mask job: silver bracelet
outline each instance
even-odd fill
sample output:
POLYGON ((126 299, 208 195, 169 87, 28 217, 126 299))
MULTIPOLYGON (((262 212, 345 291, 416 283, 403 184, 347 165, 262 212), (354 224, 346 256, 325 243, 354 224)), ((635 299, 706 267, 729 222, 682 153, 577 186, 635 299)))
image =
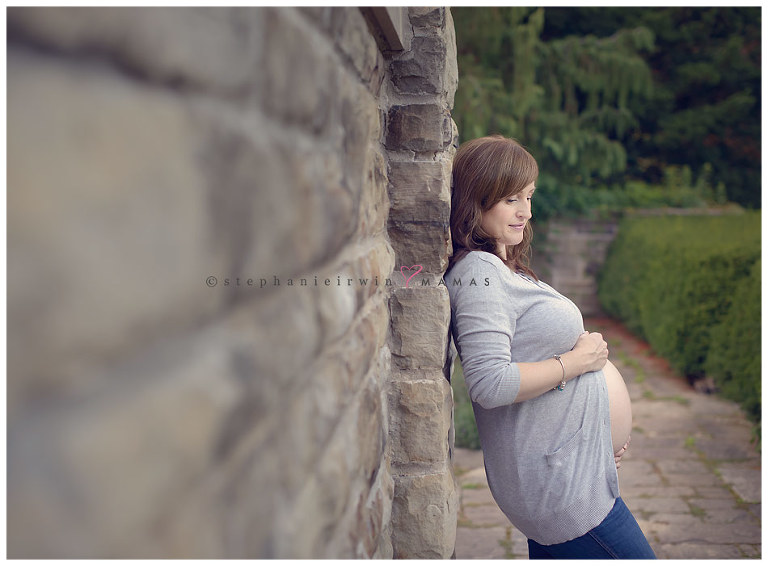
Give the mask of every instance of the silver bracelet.
POLYGON ((559 362, 562 368, 562 378, 561 383, 557 386, 553 388, 560 391, 564 390, 566 383, 566 376, 565 367, 560 355, 554 355, 553 357, 559 362))

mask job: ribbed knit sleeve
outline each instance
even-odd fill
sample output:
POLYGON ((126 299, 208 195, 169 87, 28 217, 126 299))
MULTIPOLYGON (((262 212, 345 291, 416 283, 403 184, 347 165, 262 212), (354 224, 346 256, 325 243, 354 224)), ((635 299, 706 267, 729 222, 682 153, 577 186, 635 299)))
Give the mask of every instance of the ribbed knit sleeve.
POLYGON ((515 331, 514 307, 503 285, 503 275, 499 269, 509 269, 504 266, 500 267, 473 254, 458 264, 447 281, 451 302, 451 319, 453 336, 461 362, 468 391, 472 400, 487 409, 513 404, 520 390, 520 374, 518 365, 511 360, 511 346, 515 331))

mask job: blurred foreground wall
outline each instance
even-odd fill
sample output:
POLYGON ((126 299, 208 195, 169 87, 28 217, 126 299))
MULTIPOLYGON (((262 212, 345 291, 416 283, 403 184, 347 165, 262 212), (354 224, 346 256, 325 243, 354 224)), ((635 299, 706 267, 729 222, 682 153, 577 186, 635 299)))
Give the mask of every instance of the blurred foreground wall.
POLYGON ((450 115, 457 78, 453 24, 446 8, 9 8, 7 76, 8 253, 7 538, 9 558, 252 558, 449 557, 453 551, 457 504, 450 459, 451 391, 446 379, 449 312, 446 288, 435 286, 447 264, 450 169, 457 134, 450 115))

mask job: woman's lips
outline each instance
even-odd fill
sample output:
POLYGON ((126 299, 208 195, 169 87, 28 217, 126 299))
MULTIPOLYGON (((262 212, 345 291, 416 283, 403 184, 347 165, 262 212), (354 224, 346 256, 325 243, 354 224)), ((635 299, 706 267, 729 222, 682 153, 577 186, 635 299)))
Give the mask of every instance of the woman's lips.
POLYGON ((518 224, 508 225, 512 228, 519 231, 524 229, 525 225, 524 223, 522 224, 518 224))

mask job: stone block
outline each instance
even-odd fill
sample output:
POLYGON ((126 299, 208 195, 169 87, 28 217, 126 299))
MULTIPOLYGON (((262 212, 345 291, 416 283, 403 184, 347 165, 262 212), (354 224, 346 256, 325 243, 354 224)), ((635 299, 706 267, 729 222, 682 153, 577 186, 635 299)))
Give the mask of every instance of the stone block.
POLYGON ((377 558, 381 559, 392 558, 391 549, 391 541, 387 541, 387 545, 382 545, 385 526, 391 517, 391 512, 394 484, 382 461, 376 483, 366 499, 360 498, 355 515, 355 523, 353 529, 353 537, 357 542, 355 555, 365 559, 377 558))
POLYGON ((385 410, 382 395, 378 388, 377 380, 370 378, 361 392, 354 407, 354 419, 351 432, 346 435, 353 437, 359 448, 355 471, 356 476, 366 487, 366 492, 373 487, 381 460, 385 452, 388 441, 387 436, 389 425, 385 420, 385 410))
MULTIPOLYGON (((454 103, 454 95, 458 85, 458 73, 455 32, 449 10, 435 9, 423 18, 415 17, 420 21, 430 20, 430 15, 443 13, 451 21, 445 27, 429 28, 429 32, 425 36, 422 28, 417 30, 417 36, 413 39, 410 49, 393 60, 390 67, 395 92, 400 94, 438 96, 447 103, 448 108, 452 108, 454 103)), ((411 17, 414 18, 414 9, 411 9, 411 17)))
POLYGON ((761 501, 761 481, 762 477, 760 463, 761 462, 757 461, 752 463, 723 463, 717 465, 717 469, 720 473, 724 482, 730 486, 739 496, 745 502, 753 503, 761 501))
POLYGON ((255 138, 231 125, 209 105, 184 103, 175 97, 91 67, 60 65, 58 61, 16 50, 9 60, 9 135, 9 204, 15 212, 9 224, 9 292, 13 300, 9 315, 12 322, 9 394, 13 399, 45 389, 47 395, 75 387, 95 367, 110 363, 175 329, 188 327, 231 303, 275 290, 275 278, 282 281, 338 252, 357 226, 351 195, 342 188, 340 163, 330 154, 300 153, 288 144, 267 137, 255 138), (52 296, 46 282, 56 279, 60 291, 52 296), (39 155, 45 155, 47 167, 38 167, 39 155), (268 283, 269 289, 256 288, 262 278, 268 283), (49 105, 47 96, 56 96, 57 105, 49 105), (34 346, 35 356, 25 353, 34 346))
POLYGON ((330 277, 332 283, 330 286, 322 285, 305 289, 296 289, 296 292, 306 292, 310 293, 315 304, 324 344, 330 343, 342 337, 351 325, 359 307, 356 288, 359 284, 350 268, 347 264, 335 272, 335 276, 330 277), (350 281, 356 285, 347 285, 350 281))
POLYGON ((339 72, 332 50, 324 36, 317 33, 291 8, 265 8, 264 16, 265 38, 264 43, 265 49, 263 70, 252 70, 257 74, 263 73, 269 79, 264 81, 263 102, 265 109, 271 116, 280 117, 288 124, 295 124, 315 133, 321 133, 339 117, 336 105, 336 94, 339 89, 339 72))
POLYGON ((332 13, 332 19, 331 30, 337 46, 342 55, 352 66, 363 81, 367 84, 371 82, 377 69, 379 61, 379 51, 374 38, 370 33, 366 21, 358 7, 334 7, 332 13))
MULTIPOLYGON (((473 560, 504 559, 509 557, 506 554, 505 545, 509 544, 508 537, 507 528, 503 527, 495 527, 479 529, 463 527, 457 529, 457 554, 456 558, 459 560, 473 560), (462 548, 460 553, 458 548, 462 548)), ((527 556, 527 549, 526 552, 524 556, 527 556)))
POLYGON ((264 74, 254 71, 260 68, 261 57, 267 47, 263 42, 265 26, 262 20, 263 10, 258 8, 162 7, 15 7, 8 11, 9 36, 16 42, 29 43, 75 56, 97 57, 153 82, 229 96, 241 97, 255 91, 264 74))
MULTIPOLYGON (((315 477, 307 477, 304 481, 303 487, 296 498, 282 503, 283 508, 274 515, 273 540, 275 558, 282 559, 305 560, 321 557, 328 536, 334 531, 332 521, 337 518, 332 514, 334 505, 333 496, 342 493, 338 490, 324 491, 315 477)), ((349 487, 346 485, 339 488, 349 487)))
POLYGON ((394 105, 388 111, 386 146, 388 150, 409 150, 417 152, 434 152, 446 150, 452 139, 452 129, 450 115, 444 105, 433 103, 422 104, 394 105))
MULTIPOLYGON (((374 485, 370 488, 355 489, 356 494, 350 502, 344 515, 336 525, 334 531, 326 542, 324 552, 317 558, 335 559, 344 558, 370 559, 392 558, 391 544, 389 534, 391 519, 391 507, 393 495, 393 482, 387 468, 386 462, 382 460, 377 465, 378 472, 374 485)), ((355 487, 360 488, 359 482, 355 487)))
POLYGON ((377 293, 389 293, 387 281, 394 268, 395 253, 386 238, 381 237, 374 241, 374 246, 350 261, 350 268, 354 274, 358 304, 362 305, 377 293))
POLYGON ((349 77, 345 74, 337 94, 340 107, 340 120, 343 138, 342 147, 342 163, 345 182, 354 195, 359 195, 367 186, 367 178, 375 164, 373 155, 380 151, 380 134, 381 130, 380 117, 377 102, 366 88, 357 81, 349 77))
MULTIPOLYGON (((396 253, 395 264, 398 269, 402 266, 407 268, 417 265, 421 265, 423 270, 418 277, 424 274, 424 278, 430 281, 430 285, 435 286, 439 281, 439 277, 435 275, 429 276, 425 274, 442 274, 448 266, 448 259, 451 248, 450 233, 442 228, 436 229, 432 225, 412 222, 398 222, 391 219, 388 224, 388 234, 396 253)), ((421 285, 421 279, 414 278, 410 284, 421 285)), ((395 277, 402 282, 402 277, 396 271, 395 277)))
POLYGON ((331 350, 320 354, 319 360, 305 367, 300 393, 288 394, 272 402, 272 408, 281 407, 279 416, 275 416, 280 432, 265 448, 283 454, 285 446, 289 446, 288 461, 283 468, 281 483, 286 493, 294 493, 301 489, 307 475, 311 473, 318 460, 325 457, 326 446, 339 434, 344 434, 344 445, 356 459, 349 464, 359 473, 370 477, 374 460, 378 462, 384 443, 376 428, 383 420, 380 395, 381 379, 377 372, 387 370, 378 366, 378 350, 385 339, 388 320, 387 303, 380 299, 365 317, 361 318, 331 350), (366 412, 358 415, 360 405, 364 406, 366 412), (341 424, 346 418, 348 425, 341 424))
POLYGON ((708 559, 735 560, 744 558, 737 545, 725 544, 708 544, 701 542, 691 542, 666 544, 656 545, 655 551, 659 559, 675 560, 708 559))
POLYGON ((447 380, 421 380, 419 381, 403 381, 393 382, 391 386, 390 415, 390 435, 393 464, 424 463, 434 463, 447 462, 449 455, 448 434, 451 423, 452 395, 447 380))
POLYGON ((390 345, 395 366, 401 369, 411 369, 428 368, 443 369, 447 353, 450 318, 450 304, 445 286, 435 288, 394 288, 390 301, 390 309, 392 324, 392 333, 390 345))
POLYGON ((331 31, 333 7, 328 7, 303 6, 296 8, 306 16, 307 20, 321 29, 327 32, 331 31))
POLYGON ((445 15, 448 9, 443 7, 409 7, 409 18, 413 26, 417 28, 442 27, 445 21, 445 15))
MULTIPOLYGON (((449 8, 446 8, 446 27, 445 31, 446 53, 446 57, 443 84, 443 89, 449 109, 453 109, 454 105, 455 95, 458 85, 459 78, 457 56, 457 46, 455 30, 453 19, 449 8)), ((453 144, 457 149, 458 145, 458 129, 454 121, 453 126, 453 144)))
POLYGON ((443 89, 443 78, 446 59, 446 46, 443 40, 437 37, 415 37, 412 42, 410 51, 392 61, 391 66, 392 79, 395 91, 401 94, 424 95, 436 95, 441 93, 443 89))
POLYGON ((726 528, 721 524, 709 524, 689 515, 673 515, 657 514, 652 517, 649 534, 662 544, 698 543, 705 541, 710 544, 755 544, 761 541, 761 528, 756 520, 740 524, 735 528, 726 528))
POLYGON ((396 265, 422 265, 425 272, 438 273, 443 272, 447 266, 450 251, 450 161, 416 162, 393 162, 390 166, 390 176, 389 190, 391 209, 388 224, 388 231, 397 255, 396 265))
MULTIPOLYGON (((335 404, 335 410, 339 416, 330 436, 310 451, 304 442, 311 437, 313 426, 321 425, 313 415, 296 412, 302 405, 296 404, 289 413, 291 429, 269 453, 280 461, 283 475, 279 483, 284 499, 284 511, 279 515, 277 531, 280 535, 278 556, 285 558, 355 558, 356 540, 339 535, 355 533, 354 522, 349 523, 350 514, 354 515, 376 487, 386 443, 386 425, 381 393, 378 388, 378 380, 369 375, 357 392, 350 392, 350 400, 345 404, 335 404), (336 541, 332 547, 326 546, 329 540, 336 541)), ((383 515, 386 504, 383 498, 371 512, 383 515)), ((311 391, 307 397, 316 397, 311 391)))
POLYGON ((369 146, 367 168, 364 172, 362 193, 360 201, 360 207, 359 222, 357 230, 361 236, 375 235, 385 230, 390 209, 390 204, 387 189, 388 182, 387 161, 380 151, 374 149, 369 146))
POLYGON ((379 479, 372 493, 376 493, 377 500, 380 496, 383 502, 383 507, 381 519, 381 528, 378 537, 378 546, 371 558, 378 559, 393 559, 392 534, 392 504, 394 496, 394 482, 390 474, 388 460, 383 460, 380 468, 379 479))
POLYGON ((462 508, 467 508, 482 505, 495 504, 489 489, 481 489, 477 488, 476 484, 469 487, 464 487, 464 482, 460 479, 461 491, 461 504, 462 508))
POLYGON ((465 506, 462 511, 462 518, 468 520, 475 528, 486 528, 500 526, 507 527, 511 526, 510 521, 493 500, 489 504, 468 506, 465 506))
POLYGON ((456 534, 457 498, 453 476, 450 469, 442 472, 396 478, 392 513, 394 525, 393 534, 393 544, 394 558, 448 559, 454 551, 456 534))
MULTIPOLYGON (((279 535, 275 530, 275 519, 284 500, 277 488, 282 471, 277 458, 264 456, 266 452, 251 444, 242 447, 228 459, 216 461, 215 473, 202 475, 196 485, 178 505, 167 509, 153 527, 156 538, 163 542, 161 549, 148 555, 154 558, 205 559, 275 559, 275 540, 279 535)), ((146 548, 146 541, 135 541, 134 548, 146 548)))
POLYGON ((655 464, 662 474, 695 473, 706 473, 708 470, 707 466, 701 461, 689 459, 681 460, 669 459, 671 460, 660 461, 655 464))
POLYGON ((202 540, 180 552, 171 546, 159 526, 167 527, 169 516, 185 503, 215 461, 220 443, 245 391, 240 377, 230 363, 232 328, 202 333, 193 340, 150 353, 106 381, 114 384, 81 398, 77 403, 59 405, 53 412, 29 413, 9 426, 9 555, 21 558, 141 558, 177 555, 193 558, 211 542, 202 540))
POLYGON ((450 210, 451 162, 446 160, 436 161, 394 162, 390 163, 389 180, 389 193, 391 204, 390 217, 398 222, 431 223, 434 227, 444 227, 450 223, 450 210))
MULTIPOLYGON (((352 236, 357 225, 358 194, 351 194, 343 179, 343 158, 330 148, 325 150, 300 145, 279 137, 264 135, 242 145, 232 144, 232 151, 224 153, 225 146, 219 145, 211 177, 222 183, 247 185, 254 200, 250 207, 251 221, 242 232, 248 247, 237 254, 237 271, 255 278, 265 278, 270 282, 275 278, 297 277, 302 273, 337 256, 352 236)), ((227 234, 233 230, 222 229, 222 233, 227 234)))
POLYGON ((296 379, 304 376, 306 369, 317 354, 321 344, 321 327, 310 295, 299 290, 286 288, 282 292, 263 297, 248 308, 238 312, 238 317, 242 320, 240 333, 253 340, 251 347, 237 352, 240 357, 238 363, 254 376, 254 382, 262 387, 258 392, 262 402, 267 404, 260 408, 268 411, 271 395, 282 395, 277 388, 279 383, 294 383, 296 379), (267 393, 274 388, 274 394, 267 393))
POLYGON ((73 65, 61 60, 11 48, 8 59, 8 207, 13 211, 8 220, 9 304, 9 413, 27 396, 55 397, 88 386, 87 377, 181 328, 191 328, 222 308, 229 296, 206 287, 206 277, 226 271, 229 258, 216 244, 216 218, 209 205, 212 189, 200 166, 201 138, 206 137, 192 110, 171 93, 150 89, 94 67, 73 65))
POLYGON ((653 497, 649 498, 636 498, 632 500, 633 506, 632 508, 633 512, 646 513, 679 513, 683 514, 691 512, 688 504, 680 497, 653 497))

